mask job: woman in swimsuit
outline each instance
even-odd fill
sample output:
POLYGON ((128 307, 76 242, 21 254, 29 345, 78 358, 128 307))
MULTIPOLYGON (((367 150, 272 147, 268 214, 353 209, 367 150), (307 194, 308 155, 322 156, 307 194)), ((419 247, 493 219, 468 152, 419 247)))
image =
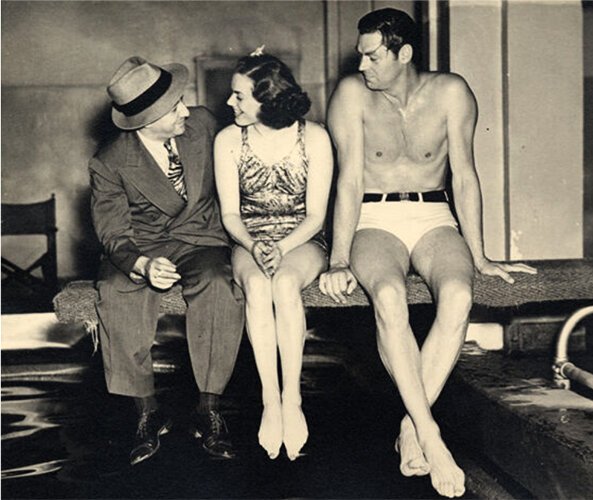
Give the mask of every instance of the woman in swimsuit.
POLYGON ((239 60, 232 78, 232 93, 226 103, 234 109, 235 123, 222 130, 216 138, 214 149, 216 183, 220 199, 223 223, 236 244, 232 259, 234 278, 245 292, 247 328, 262 386, 263 412, 258 436, 260 444, 272 459, 277 458, 283 443, 290 459, 295 461, 308 437, 307 423, 301 408, 300 378, 306 329, 305 314, 300 292, 327 268, 327 250, 323 230, 332 175, 333 161, 329 136, 321 125, 302 119, 312 105, 307 95, 296 82, 289 68, 280 60, 259 50, 239 60), (282 372, 282 391, 278 379, 277 354, 279 350, 282 372))

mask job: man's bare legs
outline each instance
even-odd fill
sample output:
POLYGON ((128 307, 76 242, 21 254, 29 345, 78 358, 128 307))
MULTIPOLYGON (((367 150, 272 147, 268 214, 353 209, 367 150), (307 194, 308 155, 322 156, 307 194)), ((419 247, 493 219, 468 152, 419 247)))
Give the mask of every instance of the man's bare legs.
MULTIPOLYGON (((411 257, 412 264, 433 292, 437 306, 437 312, 435 320, 421 350, 422 376, 427 398, 431 407, 439 396, 459 356, 466 334, 472 298, 472 285, 474 269, 470 253, 462 237, 450 227, 440 227, 426 234, 415 247, 411 257)), ((402 474, 407 475, 426 475, 426 464, 419 445, 414 427, 408 414, 401 422, 399 441, 407 443, 405 449, 407 453, 402 452, 402 474)))
MULTIPOLYGON (((442 495, 450 497, 463 495, 464 490, 464 475, 455 462, 441 438, 439 429, 430 412, 430 406, 423 383, 422 363, 418 345, 408 322, 408 308, 406 295, 405 280, 409 264, 409 256, 406 248, 395 236, 383 231, 370 229, 359 231, 355 237, 352 250, 352 268, 360 282, 370 295, 374 307, 377 324, 377 336, 379 353, 386 368, 395 382, 416 430, 418 441, 430 468, 431 480, 434 488, 442 495)), ((402 448, 407 445, 403 440, 399 443, 402 448)))
POLYGON ((281 401, 277 367, 277 344, 275 323, 273 309, 271 280, 262 273, 250 254, 242 247, 237 246, 234 250, 232 259, 234 279, 245 292, 246 304, 246 328, 254 353, 255 360, 262 386, 262 394, 263 410, 258 437, 260 445, 265 449, 271 459, 275 459, 278 455, 282 444, 282 424, 281 401))
POLYGON ((283 442, 290 461, 298 458, 300 451, 308 439, 308 428, 301 406, 301 396, 300 383, 306 328, 305 312, 301 296, 301 290, 315 279, 326 266, 327 261, 325 253, 317 244, 309 242, 295 249, 284 256, 280 265, 272 280, 272 292, 275 310, 277 338, 282 368, 282 406, 283 442))

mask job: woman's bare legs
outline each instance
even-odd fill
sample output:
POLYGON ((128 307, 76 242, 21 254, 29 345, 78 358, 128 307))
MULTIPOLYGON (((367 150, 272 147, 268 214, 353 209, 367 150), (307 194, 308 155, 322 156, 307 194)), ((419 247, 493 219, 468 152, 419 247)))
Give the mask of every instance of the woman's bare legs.
POLYGON ((298 458, 300 451, 308 439, 308 430, 306 420, 301 407, 300 379, 306 330, 305 312, 301 296, 301 290, 315 279, 327 266, 326 252, 317 244, 308 242, 285 255, 277 271, 272 279, 272 291, 276 321, 276 332, 282 367, 282 378, 283 382, 282 399, 283 440, 290 461, 298 458))
POLYGON ((277 366, 277 342, 272 299, 272 282, 260 270, 250 254, 242 247, 235 247, 232 259, 234 278, 244 291, 246 300, 246 328, 252 347, 262 387, 263 414, 258 435, 259 443, 266 451, 271 459, 275 459, 279 453, 283 438, 281 398, 279 386, 277 366))

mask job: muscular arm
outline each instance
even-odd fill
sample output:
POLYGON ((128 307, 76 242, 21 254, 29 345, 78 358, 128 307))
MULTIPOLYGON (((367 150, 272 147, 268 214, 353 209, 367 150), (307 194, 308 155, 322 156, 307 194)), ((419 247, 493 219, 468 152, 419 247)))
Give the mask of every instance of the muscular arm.
POLYGON ((337 148, 339 169, 334 219, 332 252, 330 258, 330 269, 320 276, 319 287, 321 292, 330 296, 335 302, 346 303, 345 294, 350 294, 357 287, 357 282, 350 268, 350 255, 352 243, 360 215, 360 211, 364 189, 364 143, 362 101, 362 82, 355 77, 348 77, 341 82, 333 95, 328 111, 328 123, 332 137, 337 148))
POLYGON ((459 220, 464 237, 469 247, 476 267, 481 270, 486 260, 484 255, 482 229, 482 204, 480 186, 475 167, 473 148, 474 133, 477 119, 477 108, 474 96, 470 89, 463 79, 455 75, 450 75, 451 80, 447 82, 446 97, 447 107, 447 132, 449 148, 449 156, 452 173, 452 186, 459 220))
POLYGON ((327 132, 319 125, 309 122, 307 125, 305 141, 307 155, 309 159, 309 167, 307 179, 306 198, 306 215, 302 222, 287 236, 277 243, 283 255, 308 241, 322 229, 326 214, 333 167, 333 161, 330 141, 327 132))
POLYGON ((328 111, 328 125, 337 150, 339 173, 337 184, 337 192, 335 208, 332 252, 330 260, 330 267, 349 266, 351 245, 359 218, 362 199, 364 191, 364 143, 361 88, 363 84, 356 78, 347 78, 340 83, 333 96, 328 111))
POLYGON ((466 83, 462 78, 451 74, 451 79, 448 83, 446 103, 448 103, 447 120, 447 129, 449 148, 449 156, 452 172, 453 191, 462 232, 471 252, 475 266, 481 274, 498 276, 510 283, 515 282, 509 272, 522 272, 536 275, 536 269, 521 263, 513 264, 494 263, 489 261, 484 254, 482 226, 482 203, 480 187, 475 167, 473 151, 473 141, 477 117, 477 108, 474 96, 466 83))

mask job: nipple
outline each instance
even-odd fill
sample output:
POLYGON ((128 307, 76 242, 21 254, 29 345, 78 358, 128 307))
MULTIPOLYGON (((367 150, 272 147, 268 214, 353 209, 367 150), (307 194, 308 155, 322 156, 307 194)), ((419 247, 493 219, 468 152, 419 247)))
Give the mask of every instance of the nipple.
POLYGON ((429 152, 428 152, 424 155, 426 159, 431 158, 432 154, 429 152))

